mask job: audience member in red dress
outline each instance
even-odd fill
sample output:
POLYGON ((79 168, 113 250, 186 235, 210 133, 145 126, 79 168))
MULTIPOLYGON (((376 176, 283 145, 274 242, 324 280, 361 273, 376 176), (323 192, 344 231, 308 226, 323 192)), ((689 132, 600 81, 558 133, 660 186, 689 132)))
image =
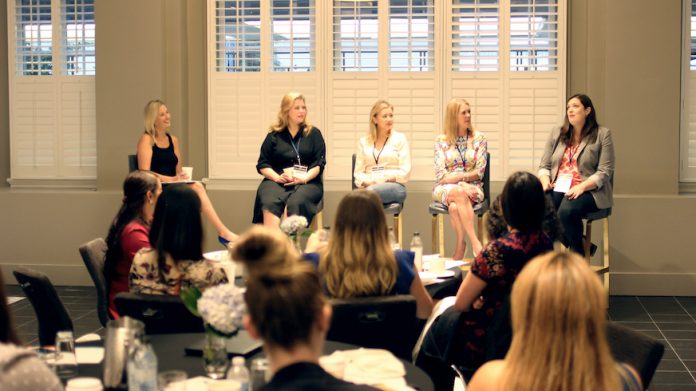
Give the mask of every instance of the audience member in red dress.
POLYGON ((511 313, 513 337, 510 349, 504 360, 495 360, 487 363, 478 370, 466 388, 470 391, 503 390, 572 390, 576 391, 607 390, 639 391, 643 389, 638 373, 628 365, 614 361, 607 342, 606 331, 606 294, 597 277, 584 259, 574 253, 556 252, 535 258, 527 264, 518 277, 511 294, 511 313))
POLYGON ((114 305, 114 298, 117 293, 129 291, 128 277, 134 255, 142 248, 150 247, 148 235, 157 199, 162 190, 159 179, 150 171, 138 171, 130 172, 123 185, 123 202, 111 225, 106 240, 108 248, 106 255, 104 271, 108 289, 109 305, 109 313, 112 318, 117 319, 118 315, 114 305))
POLYGON ((299 255, 285 236, 278 229, 256 226, 241 236, 232 249, 232 258, 245 263, 248 270, 245 297, 248 312, 244 319, 245 328, 252 337, 263 340, 263 347, 269 362, 273 378, 260 390, 311 390, 376 390, 369 386, 353 384, 336 378, 320 367, 318 363, 322 353, 327 331, 331 322, 332 309, 323 294, 323 287, 316 269, 310 263, 299 261, 299 255))

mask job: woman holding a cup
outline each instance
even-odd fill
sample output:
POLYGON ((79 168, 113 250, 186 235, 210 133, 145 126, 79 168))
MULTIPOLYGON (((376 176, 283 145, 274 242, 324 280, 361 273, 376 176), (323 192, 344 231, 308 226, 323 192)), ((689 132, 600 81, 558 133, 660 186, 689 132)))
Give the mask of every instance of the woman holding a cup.
POLYGON ((214 226, 218 234, 218 240, 225 245, 236 239, 237 235, 227 228, 216 212, 205 189, 201 183, 192 181, 192 167, 182 167, 179 141, 177 137, 170 134, 169 130, 171 126, 170 114, 164 102, 160 100, 151 100, 146 105, 144 111, 144 121, 145 129, 138 142, 137 151, 138 169, 152 171, 160 180, 164 184, 175 182, 187 181, 196 192, 201 200, 201 211, 210 221, 214 226))
POLYGON ((252 223, 261 223, 270 227, 278 227, 282 216, 303 215, 310 223, 318 210, 318 205, 323 197, 323 187, 322 174, 325 164, 325 144, 320 130, 311 124, 307 117, 307 109, 304 95, 292 91, 282 98, 276 121, 270 126, 269 131, 261 147, 256 169, 264 178, 258 187, 252 223))
POLYGON ((405 134, 393 130, 394 107, 386 101, 380 100, 373 105, 370 113, 368 134, 359 140, 357 148, 354 174, 356 187, 376 191, 383 204, 403 203, 406 197, 405 185, 408 181, 411 170, 410 150, 405 134))

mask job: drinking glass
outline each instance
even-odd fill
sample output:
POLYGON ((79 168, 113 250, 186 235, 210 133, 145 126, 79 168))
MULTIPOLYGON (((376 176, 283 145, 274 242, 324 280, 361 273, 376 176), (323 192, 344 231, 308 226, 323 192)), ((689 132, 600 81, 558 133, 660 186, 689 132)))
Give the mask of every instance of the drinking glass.
POLYGON ((257 358, 252 360, 250 368, 250 382, 249 389, 252 391, 258 390, 264 386, 270 379, 270 369, 268 361, 266 358, 257 358))
POLYGON ((72 331, 60 331, 56 333, 55 343, 56 355, 55 368, 56 374, 61 378, 70 378, 77 375, 77 364, 74 339, 72 331))

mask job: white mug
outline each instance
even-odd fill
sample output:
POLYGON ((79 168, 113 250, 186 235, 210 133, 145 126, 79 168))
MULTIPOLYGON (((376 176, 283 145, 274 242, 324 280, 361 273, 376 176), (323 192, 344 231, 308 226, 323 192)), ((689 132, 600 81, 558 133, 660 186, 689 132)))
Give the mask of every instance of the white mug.
POLYGON ((184 175, 188 176, 188 180, 192 180, 193 179, 192 174, 193 167, 182 167, 182 171, 184 175))

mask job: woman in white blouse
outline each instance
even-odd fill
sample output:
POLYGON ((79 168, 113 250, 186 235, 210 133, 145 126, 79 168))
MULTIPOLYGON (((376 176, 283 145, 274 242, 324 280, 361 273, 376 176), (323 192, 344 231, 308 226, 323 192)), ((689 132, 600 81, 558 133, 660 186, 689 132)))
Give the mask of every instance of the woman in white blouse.
POLYGON ((360 139, 357 147, 356 162, 354 170, 355 184, 358 188, 364 188, 375 191, 380 197, 383 204, 403 203, 406 197, 405 183, 407 183, 411 172, 410 149, 404 134, 393 130, 393 106, 386 101, 380 100, 373 105, 370 113, 368 134, 360 139))

